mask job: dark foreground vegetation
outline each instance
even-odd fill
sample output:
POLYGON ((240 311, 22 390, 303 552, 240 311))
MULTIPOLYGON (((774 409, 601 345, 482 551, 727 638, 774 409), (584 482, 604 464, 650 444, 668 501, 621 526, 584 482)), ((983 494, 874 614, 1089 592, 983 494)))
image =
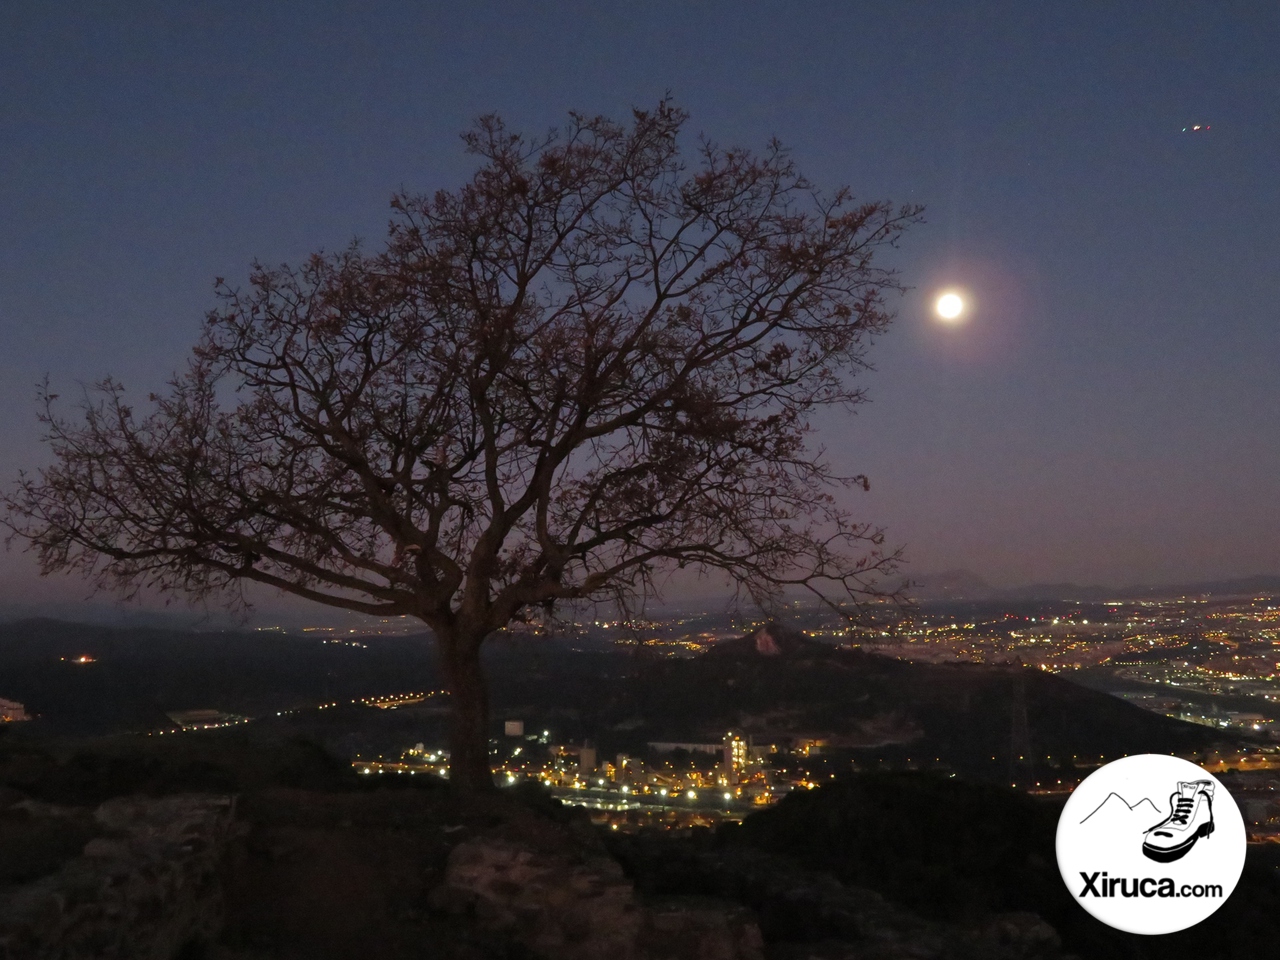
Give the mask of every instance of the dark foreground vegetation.
POLYGON ((1062 800, 1048 802, 1007 789, 920 774, 863 775, 785 800, 777 808, 752 816, 739 826, 725 825, 716 840, 727 845, 744 845, 794 857, 810 868, 829 872, 845 883, 869 887, 927 917, 961 923, 993 912, 1030 911, 1044 918, 1058 931, 1066 948, 1088 958, 1268 957, 1280 941, 1280 859, 1272 847, 1251 845, 1245 871, 1234 894, 1216 914, 1190 930, 1164 936, 1140 937, 1115 931, 1090 917, 1074 903, 1061 881, 1054 857, 1054 837, 1062 800))
MULTIPOLYGON (((871 889, 891 903, 952 930, 980 929, 994 918, 1034 914, 1055 930, 1064 951, 1093 960, 1190 960, 1271 956, 1280 938, 1280 859, 1270 847, 1251 847, 1243 876, 1233 895, 1217 913, 1197 926, 1175 934, 1145 937, 1113 930, 1086 914, 1067 893, 1054 860, 1054 835, 1059 807, 995 786, 971 784, 927 774, 866 774, 788 798, 775 808, 718 829, 685 835, 655 834, 611 838, 611 848, 648 895, 699 894, 737 897, 759 913, 766 938, 802 938, 814 942, 857 934, 842 911, 814 897, 817 906, 795 902, 764 870, 754 870, 744 851, 763 851, 800 871, 831 875, 849 888, 871 889)), ((791 888, 803 884, 803 872, 790 881, 791 888)))

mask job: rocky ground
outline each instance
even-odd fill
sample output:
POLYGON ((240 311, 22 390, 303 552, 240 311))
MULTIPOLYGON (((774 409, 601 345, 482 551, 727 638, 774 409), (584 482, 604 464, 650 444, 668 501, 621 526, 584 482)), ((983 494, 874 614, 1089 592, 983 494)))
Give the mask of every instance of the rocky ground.
POLYGON ((998 917, 987 930, 962 931, 929 922, 888 904, 869 891, 846 888, 828 876, 808 873, 767 854, 732 851, 715 854, 668 836, 630 838, 607 846, 589 822, 536 797, 502 797, 480 804, 461 804, 445 789, 307 789, 273 786, 236 795, 193 793, 113 798, 95 806, 56 805, 7 789, 0 801, 0 851, 8 868, 0 888, 0 956, 7 960, 118 958, 261 960, 272 958, 564 958, 568 960, 755 960, 810 957, 1057 957, 1056 935, 1035 917, 998 917))
POLYGON ((237 824, 233 797, 184 794, 161 797, 119 797, 91 809, 57 806, 29 798, 15 799, 12 791, 0 815, 8 883, 0 887, 0 956, 7 960, 74 960, 109 957, 167 960, 217 938, 223 920, 223 889, 218 873, 237 824), (71 838, 84 843, 77 851, 69 849, 71 838))
MULTIPOLYGON (((305 744, 252 745, 183 739, 180 746, 101 744, 45 750, 0 742, 0 960, 134 960, 274 960, 342 958, 442 958, 446 960, 897 960, 1055 960, 1069 956, 1058 935, 1080 937, 1016 906, 934 911, 870 889, 880 872, 834 870, 813 853, 840 845, 795 843, 783 826, 815 833, 804 804, 771 829, 603 834, 578 811, 561 807, 538 791, 502 793, 481 803, 462 803, 443 782, 357 778, 305 744)), ((1226 950, 1223 932, 1179 950, 1173 938, 1109 937, 1076 952, 1091 957, 1255 956, 1266 932, 1260 927, 1226 950)), ((1271 915, 1265 876, 1243 883, 1223 912, 1228 932, 1271 915)), ((829 817, 816 821, 829 833, 845 828, 829 817)))

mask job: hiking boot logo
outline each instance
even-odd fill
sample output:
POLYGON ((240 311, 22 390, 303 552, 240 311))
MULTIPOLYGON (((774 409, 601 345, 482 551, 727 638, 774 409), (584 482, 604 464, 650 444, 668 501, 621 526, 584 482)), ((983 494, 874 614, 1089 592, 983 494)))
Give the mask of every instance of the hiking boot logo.
POLYGON ((1175 861, 1186 855, 1200 838, 1208 838, 1214 832, 1213 803, 1214 782, 1206 780, 1179 782, 1178 788, 1170 797, 1170 814, 1164 820, 1145 831, 1142 852, 1149 859, 1163 863, 1175 861))
POLYGON ((1159 935, 1187 929, 1212 915, 1234 891, 1246 862, 1247 828, 1229 788, 1202 767, 1173 755, 1141 754, 1116 759, 1092 772, 1072 792, 1060 814, 1055 846, 1059 870, 1072 898, 1086 912, 1111 927, 1134 934, 1159 935))

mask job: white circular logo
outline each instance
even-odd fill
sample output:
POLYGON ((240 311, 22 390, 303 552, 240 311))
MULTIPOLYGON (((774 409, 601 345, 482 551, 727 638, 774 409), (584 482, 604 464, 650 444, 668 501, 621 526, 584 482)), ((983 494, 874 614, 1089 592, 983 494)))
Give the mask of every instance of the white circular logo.
POLYGON ((1217 910, 1234 890, 1244 866, 1247 838, 1243 820, 1234 800, 1216 778, 1189 761, 1170 756, 1148 754, 1125 757, 1099 768, 1075 789, 1061 813, 1056 834, 1056 854, 1061 875, 1075 899, 1093 916, 1116 929, 1136 934, 1164 934, 1191 927, 1217 910))

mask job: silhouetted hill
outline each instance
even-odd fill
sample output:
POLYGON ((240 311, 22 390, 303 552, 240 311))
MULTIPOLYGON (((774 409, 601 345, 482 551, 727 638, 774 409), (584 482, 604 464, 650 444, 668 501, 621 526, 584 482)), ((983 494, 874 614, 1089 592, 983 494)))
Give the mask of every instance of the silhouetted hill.
POLYGON ((908 590, 909 596, 921 600, 984 600, 997 598, 1000 591, 974 572, 959 569, 911 577, 911 586, 908 590))
POLYGON ((1024 704, 1031 750, 1019 773, 1062 777, 1076 765, 1131 753, 1192 751, 1204 748, 1218 735, 1209 729, 1163 717, 1053 675, 1025 668, 920 664, 829 646, 770 626, 766 632, 722 643, 702 656, 684 659, 599 654, 589 661, 515 653, 495 669, 495 709, 502 715, 553 725, 567 737, 599 736, 603 753, 642 751, 648 741, 715 742, 729 729, 742 730, 760 744, 823 740, 834 773, 848 772, 850 757, 861 763, 918 761, 922 765, 946 764, 971 775, 1002 781, 1009 773, 1015 711, 1024 704))
POLYGON ((799 630, 775 622, 771 622, 748 635, 718 643, 703 655, 714 660, 740 660, 761 657, 781 657, 791 659, 808 656, 822 656, 831 649, 828 645, 812 639, 799 630))

